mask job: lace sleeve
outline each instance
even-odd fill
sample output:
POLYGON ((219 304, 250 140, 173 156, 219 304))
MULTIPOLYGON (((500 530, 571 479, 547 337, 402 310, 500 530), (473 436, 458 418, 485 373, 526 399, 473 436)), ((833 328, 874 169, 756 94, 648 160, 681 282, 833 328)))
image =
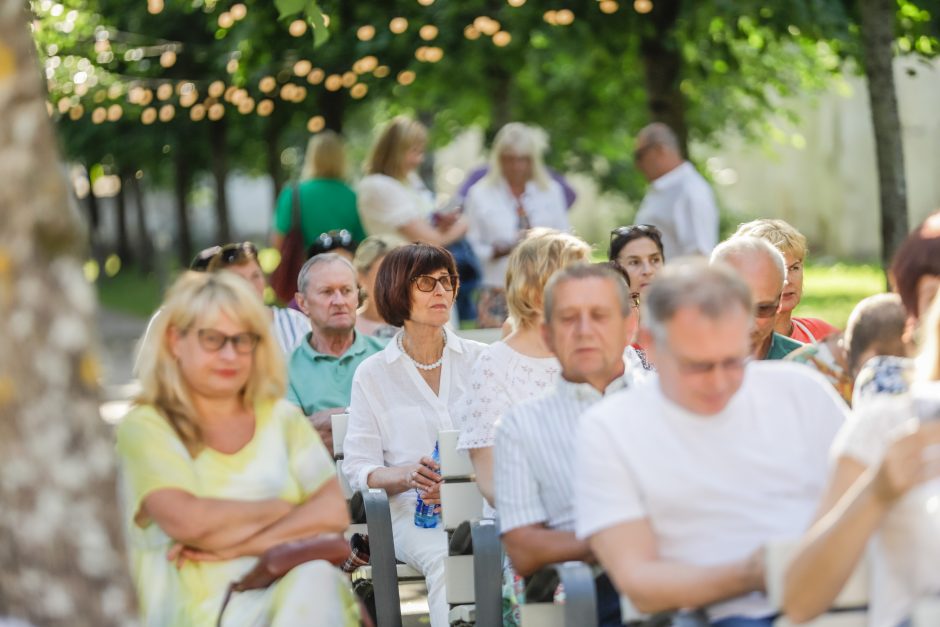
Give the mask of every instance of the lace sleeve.
POLYGON ((498 366, 490 351, 484 351, 477 360, 470 377, 470 382, 462 399, 457 414, 457 422, 461 432, 458 441, 458 450, 490 447, 495 444, 495 425, 506 409, 510 406, 511 402, 504 388, 506 377, 502 367, 498 366))

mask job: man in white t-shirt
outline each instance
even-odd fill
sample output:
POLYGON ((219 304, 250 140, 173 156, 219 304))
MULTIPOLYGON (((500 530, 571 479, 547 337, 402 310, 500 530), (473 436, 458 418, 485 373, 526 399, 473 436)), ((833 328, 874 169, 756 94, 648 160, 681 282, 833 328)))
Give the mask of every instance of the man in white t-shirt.
POLYGON ((650 224, 657 227, 662 232, 663 251, 667 260, 688 255, 708 255, 717 243, 719 228, 719 214, 713 192, 708 183, 689 161, 683 158, 676 134, 664 123, 653 123, 641 129, 637 136, 634 152, 635 167, 650 181, 650 187, 641 204, 635 219, 636 224, 650 224))
POLYGON ((640 340, 657 366, 658 378, 651 384, 620 392, 598 403, 585 414, 578 442, 575 486, 577 535, 588 542, 621 594, 627 595, 638 611, 650 613, 685 608, 705 608, 714 626, 769 626, 774 612, 764 594, 763 547, 771 540, 798 537, 810 523, 828 476, 828 449, 848 410, 844 403, 817 373, 799 364, 763 361, 750 363, 749 334, 753 319, 750 291, 731 269, 719 264, 710 267, 703 261, 684 261, 664 268, 650 287, 644 302, 640 340))

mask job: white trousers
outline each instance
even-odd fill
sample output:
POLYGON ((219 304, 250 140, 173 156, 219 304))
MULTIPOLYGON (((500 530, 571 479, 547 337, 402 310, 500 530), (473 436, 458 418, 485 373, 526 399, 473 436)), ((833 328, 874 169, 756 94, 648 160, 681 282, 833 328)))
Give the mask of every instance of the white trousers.
POLYGON ((392 498, 390 504, 396 558, 421 572, 425 577, 427 587, 431 627, 448 627, 448 618, 449 608, 446 597, 444 567, 444 561, 447 555, 447 544, 446 535, 441 526, 431 529, 419 528, 414 525, 415 501, 396 498, 392 498))

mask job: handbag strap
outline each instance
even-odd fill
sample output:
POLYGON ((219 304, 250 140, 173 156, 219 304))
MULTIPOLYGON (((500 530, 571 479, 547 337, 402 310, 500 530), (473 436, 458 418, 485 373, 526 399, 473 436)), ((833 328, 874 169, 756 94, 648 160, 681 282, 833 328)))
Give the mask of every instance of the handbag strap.
POLYGON ((296 228, 302 231, 301 218, 301 207, 299 181, 296 183, 292 184, 292 211, 291 226, 296 226, 296 228))

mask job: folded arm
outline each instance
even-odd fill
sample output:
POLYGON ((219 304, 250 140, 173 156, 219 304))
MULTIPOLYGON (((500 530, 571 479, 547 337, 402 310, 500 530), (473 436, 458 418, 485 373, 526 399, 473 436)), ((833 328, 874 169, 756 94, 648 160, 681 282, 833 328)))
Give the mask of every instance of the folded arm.
POLYGON ((637 610, 645 613, 696 608, 764 589, 762 551, 757 551, 749 558, 712 566, 699 566, 663 560, 659 557, 655 536, 646 518, 617 524, 592 535, 589 540, 590 546, 621 594, 628 596, 637 610))
POLYGON ((578 540, 573 532, 548 529, 544 524, 536 524, 516 528, 502 535, 502 540, 514 570, 521 576, 530 576, 543 567, 550 564, 567 561, 594 561, 588 542, 578 540))

